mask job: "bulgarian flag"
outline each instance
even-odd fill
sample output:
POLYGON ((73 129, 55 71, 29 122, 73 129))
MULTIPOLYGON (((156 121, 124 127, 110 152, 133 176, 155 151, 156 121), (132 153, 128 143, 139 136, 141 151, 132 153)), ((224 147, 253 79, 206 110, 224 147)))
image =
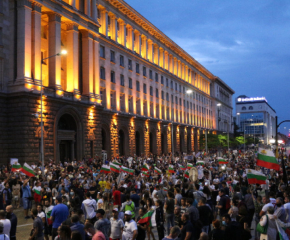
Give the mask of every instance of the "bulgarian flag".
POLYGON ((33 189, 33 190, 37 195, 41 195, 41 191, 36 188, 33 189))
POLYGON ((119 173, 120 172, 120 168, 119 165, 117 165, 113 163, 112 164, 111 162, 110 167, 111 172, 119 173))
POLYGON ((23 168, 22 166, 21 172, 25 174, 30 177, 34 177, 35 175, 35 173, 31 167, 32 166, 30 166, 26 163, 24 163, 23 168))
POLYGON ((149 170, 149 166, 145 163, 142 167, 141 171, 144 172, 148 172, 149 170))
POLYGON ((257 171, 250 169, 246 169, 247 177, 249 185, 250 184, 266 184, 266 176, 263 174, 257 171))
POLYGON ((256 165, 259 166, 264 167, 269 169, 280 170, 280 166, 273 152, 270 150, 259 148, 258 157, 257 156, 257 161, 256 165))
POLYGON ((184 178, 188 178, 187 179, 189 178, 189 173, 187 169, 184 174, 184 178))
POLYGON ((175 173, 173 165, 169 165, 169 171, 167 172, 171 173, 175 173))
POLYGON ((189 169, 193 167, 193 164, 189 163, 187 163, 187 169, 189 169))
POLYGON ((162 189, 166 192, 168 192, 168 189, 165 187, 162 189))
POLYGON ((282 240, 289 240, 288 236, 285 231, 287 228, 284 230, 280 225, 278 222, 278 218, 277 220, 275 220, 279 236, 279 239, 282 240))
POLYGON ((149 224, 151 227, 151 218, 154 212, 155 211, 151 210, 149 211, 145 214, 141 218, 138 222, 138 224, 142 224, 146 223, 148 227, 149 224))
POLYGON ((197 161, 196 165, 199 165, 204 166, 205 164, 205 162, 203 161, 197 161))
POLYGON ((156 167, 154 168, 154 172, 160 175, 161 174, 161 170, 156 167))
POLYGON ((54 206, 49 206, 49 207, 45 209, 46 216, 47 222, 47 224, 50 225, 53 223, 51 219, 50 219, 52 211, 52 210, 54 206))
POLYGON ((111 168, 107 165, 102 165, 100 173, 104 173, 107 174, 111 172, 110 169, 111 168))
POLYGON ((187 169, 187 168, 179 164, 179 168, 184 171, 187 169))
POLYGON ((228 160, 226 160, 222 158, 218 157, 218 163, 221 164, 228 164, 228 160))
POLYGON ((118 165, 120 168, 122 165, 122 164, 116 161, 113 161, 113 164, 118 165))
POLYGON ((132 169, 130 169, 126 167, 122 166, 121 169, 121 171, 126 173, 130 175, 133 175, 134 174, 134 170, 132 169))
POLYGON ((149 177, 149 172, 145 171, 144 171, 141 173, 147 177, 149 177))
POLYGON ((23 170, 22 169, 21 165, 18 163, 14 163, 12 166, 12 172, 15 172, 23 170))

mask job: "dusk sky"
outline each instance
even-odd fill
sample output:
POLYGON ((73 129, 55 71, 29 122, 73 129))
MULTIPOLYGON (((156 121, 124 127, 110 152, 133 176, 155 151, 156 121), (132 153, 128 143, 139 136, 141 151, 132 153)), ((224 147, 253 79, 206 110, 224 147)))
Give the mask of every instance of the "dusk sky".
MULTIPOLYGON (((290 66, 290 0, 245 0, 241 1, 225 0, 179 0, 125 0, 135 9, 215 75, 219 77, 231 87, 236 93, 233 100, 241 94, 251 97, 265 97, 270 105, 275 109, 278 116, 278 123, 283 120, 290 119, 290 106, 289 102, 290 90, 289 78, 290 66)), ((278 131, 289 134, 290 124, 283 124, 278 131)))

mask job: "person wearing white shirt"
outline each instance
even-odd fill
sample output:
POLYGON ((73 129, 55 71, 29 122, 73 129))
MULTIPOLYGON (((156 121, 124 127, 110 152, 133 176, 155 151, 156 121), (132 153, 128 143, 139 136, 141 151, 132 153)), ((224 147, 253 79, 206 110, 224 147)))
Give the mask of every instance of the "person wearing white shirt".
POLYGON ((3 232, 4 228, 4 225, 1 221, 0 223, 0 240, 10 240, 9 236, 3 232))
POLYGON ((265 204, 262 209, 259 215, 260 215, 261 218, 265 213, 266 215, 268 208, 268 207, 272 206, 273 207, 275 206, 272 204, 267 196, 264 196, 262 199, 263 204, 265 204))
POLYGON ((93 199, 91 199, 91 195, 90 192, 87 192, 86 194, 86 198, 82 203, 81 209, 82 209, 84 213, 85 219, 88 219, 92 221, 90 222, 94 222, 94 221, 96 217, 95 211, 97 208, 97 204, 95 200, 93 199))
POLYGON ((114 216, 110 218, 111 226, 110 240, 111 239, 121 239, 124 226, 124 224, 123 220, 119 218, 119 213, 118 208, 114 208, 112 211, 113 215, 114 216))
POLYGON ((7 235, 8 236, 10 236, 11 223, 10 220, 6 219, 6 212, 4 210, 0 210, 0 221, 3 225, 3 233, 7 235))
POLYGON ((129 211, 125 211, 125 224, 124 229, 122 235, 122 240, 136 240, 137 234, 138 234, 138 230, 137 225, 135 221, 131 219, 132 214, 131 211, 127 210, 129 211))

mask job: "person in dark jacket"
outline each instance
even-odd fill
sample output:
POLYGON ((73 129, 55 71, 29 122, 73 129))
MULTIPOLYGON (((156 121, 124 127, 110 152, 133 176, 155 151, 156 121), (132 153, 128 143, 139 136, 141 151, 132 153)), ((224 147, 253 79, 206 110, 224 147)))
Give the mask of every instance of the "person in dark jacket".
POLYGON ((12 205, 8 205, 6 208, 6 212, 7 212, 6 218, 10 220, 11 224, 10 235, 10 240, 16 240, 16 236, 17 222, 17 217, 13 212, 13 207, 12 205))
POLYGON ((212 222, 212 224, 214 228, 210 233, 209 235, 209 239, 214 240, 224 240, 224 232, 225 231, 221 230, 221 224, 219 220, 216 220, 212 222))
POLYGON ((159 239, 160 240, 162 240, 164 237, 164 220, 163 218, 164 214, 162 205, 162 201, 161 200, 157 200, 155 203, 156 207, 156 211, 155 209, 156 214, 155 217, 156 223, 159 239))
POLYGON ((85 240, 85 237, 86 233, 85 235, 84 225, 79 222, 79 216, 77 214, 73 214, 75 215, 72 215, 71 220, 72 224, 71 224, 70 228, 72 232, 75 231, 79 232, 81 234, 82 238, 82 240, 85 240))

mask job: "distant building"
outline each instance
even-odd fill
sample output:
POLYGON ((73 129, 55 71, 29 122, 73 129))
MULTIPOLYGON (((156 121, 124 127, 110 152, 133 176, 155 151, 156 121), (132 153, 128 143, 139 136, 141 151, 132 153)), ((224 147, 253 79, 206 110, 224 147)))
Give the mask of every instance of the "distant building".
POLYGON ((265 97, 249 97, 242 95, 236 98, 236 112, 237 114, 236 118, 236 122, 239 128, 239 131, 245 133, 246 137, 250 136, 253 137, 258 138, 265 144, 269 144, 271 138, 275 137, 276 133, 275 124, 276 111, 270 106, 265 97))
POLYGON ((233 108, 233 104, 232 97, 235 92, 224 82, 219 78, 217 77, 216 76, 215 81, 212 82, 211 87, 211 92, 212 96, 215 100, 214 103, 216 127, 218 133, 226 132, 233 133, 233 121, 234 123, 232 116, 233 108))

